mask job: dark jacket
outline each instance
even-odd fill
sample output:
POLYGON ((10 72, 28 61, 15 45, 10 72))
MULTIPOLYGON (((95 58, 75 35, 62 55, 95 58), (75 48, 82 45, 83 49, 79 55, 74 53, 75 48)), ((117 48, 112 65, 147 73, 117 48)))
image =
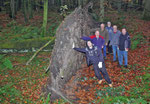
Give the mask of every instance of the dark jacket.
POLYGON ((86 41, 90 40, 94 45, 95 46, 99 47, 101 50, 102 46, 104 46, 105 41, 103 37, 101 36, 100 35, 98 39, 97 40, 96 35, 93 35, 89 37, 82 37, 81 39, 85 40, 86 41))
POLYGON ((86 57, 86 61, 88 66, 95 64, 98 64, 100 62, 104 62, 103 57, 101 50, 101 49, 96 46, 92 46, 94 47, 91 49, 87 47, 85 48, 74 48, 75 50, 80 52, 85 53, 86 57))
POLYGON ((121 34, 119 38, 119 50, 124 51, 125 51, 125 48, 130 48, 130 44, 131 44, 130 38, 128 33, 124 34, 126 35, 121 34))
POLYGON ((116 33, 112 32, 112 41, 111 39, 110 45, 114 45, 118 46, 119 44, 119 39, 121 32, 118 30, 116 33))

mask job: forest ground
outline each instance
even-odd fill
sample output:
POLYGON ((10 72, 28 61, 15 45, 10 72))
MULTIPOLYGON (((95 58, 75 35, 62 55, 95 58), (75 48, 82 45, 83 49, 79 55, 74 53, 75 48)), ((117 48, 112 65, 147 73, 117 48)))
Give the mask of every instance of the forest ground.
MULTIPOLYGON (((105 103, 136 103, 134 104, 140 103, 145 104, 150 102, 150 82, 149 84, 150 76, 150 49, 149 44, 150 36, 149 38, 150 30, 150 21, 145 21, 140 19, 137 15, 130 13, 116 14, 118 13, 111 13, 108 15, 107 13, 105 19, 110 21, 114 24, 118 24, 119 28, 126 27, 131 37, 132 46, 128 54, 129 65, 128 68, 123 68, 125 67, 119 68, 117 66, 118 62, 112 62, 113 55, 108 55, 108 59, 105 62, 107 70, 111 79, 113 83, 113 88, 108 87, 108 85, 105 81, 100 85, 97 84, 98 80, 94 76, 94 72, 92 67, 88 68, 86 67, 82 68, 76 73, 81 73, 78 83, 82 86, 78 88, 75 87, 74 90, 75 96, 81 100, 76 101, 82 104, 105 103)), ((12 69, 0 67, 0 79, 1 77, 0 84, 1 88, 0 89, 0 103, 18 103, 16 102, 23 103, 36 103, 40 104, 48 102, 51 99, 45 98, 44 99, 41 89, 46 83, 49 73, 45 75, 45 69, 47 68, 51 54, 50 52, 41 52, 33 59, 31 63, 27 66, 25 64, 28 60, 34 53, 21 53, 5 54, 5 58, 8 58, 12 63, 13 67, 12 69)), ((16 41, 15 39, 19 40, 21 36, 26 35, 25 30, 21 33, 17 30, 20 25, 23 26, 22 29, 26 27, 32 26, 33 27, 42 25, 42 17, 38 14, 35 15, 33 20, 31 20, 31 23, 24 26, 22 22, 23 18, 18 17, 18 19, 15 25, 17 27, 15 33, 12 27, 14 27, 14 23, 10 22, 11 20, 8 19, 8 15, 1 14, 0 19, 3 19, 1 29, 2 27, 0 36, 4 38, 0 41, 16 41)), ((49 15, 48 26, 53 35, 59 24, 62 20, 59 14, 54 13, 54 15, 49 15), (56 17, 60 18, 55 20, 55 16, 56 17)), ((62 104, 67 102, 62 99, 59 99, 54 102, 54 104, 62 104)), ((31 38, 29 33, 25 38, 31 38)), ((74 77, 68 82, 70 83, 74 77)), ((35 29, 36 32, 39 29, 35 29)), ((39 34, 35 34, 35 38, 36 36, 39 34)), ((31 31, 27 32, 30 33, 31 31)), ((24 37, 21 38, 24 39, 24 37)))

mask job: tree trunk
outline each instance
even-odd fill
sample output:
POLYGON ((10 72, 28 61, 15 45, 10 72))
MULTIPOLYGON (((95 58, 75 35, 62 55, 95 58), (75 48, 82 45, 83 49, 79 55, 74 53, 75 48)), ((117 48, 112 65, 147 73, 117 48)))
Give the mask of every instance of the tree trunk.
POLYGON ((46 35, 46 31, 47 21, 48 9, 48 0, 44 0, 44 7, 43 20, 43 28, 42 26, 43 30, 43 35, 46 35))
POLYGON ((150 5, 150 0, 146 0, 144 1, 144 5, 143 18, 145 20, 150 20, 150 7, 149 9, 150 5))
POLYGON ((27 15, 26 4, 26 0, 23 0, 23 4, 22 2, 23 6, 23 11, 25 23, 29 22, 28 21, 27 15))
POLYGON ((100 0, 100 22, 104 22, 104 0, 100 0))
POLYGON ((15 17, 15 2, 16 1, 12 0, 10 2, 11 11, 11 15, 14 20, 15 17))
POLYGON ((86 6, 86 7, 82 9, 81 7, 78 8, 68 16, 65 19, 59 27, 56 33, 56 38, 54 48, 51 57, 50 73, 50 77, 49 77, 46 89, 47 93, 51 93, 51 98, 52 100, 62 97, 65 99, 74 100, 68 97, 70 96, 66 93, 65 92, 64 87, 66 83, 67 83, 80 67, 83 61, 83 54, 79 53, 72 49, 72 45, 74 41, 77 47, 81 47, 85 44, 84 43, 80 38, 84 35, 84 36, 88 36, 90 33, 89 29, 95 26, 94 22, 88 13, 88 9, 89 5, 86 6))
POLYGON ((32 0, 28 0, 28 7, 29 19, 33 18, 33 7, 32 9, 33 5, 32 3, 34 2, 32 0))

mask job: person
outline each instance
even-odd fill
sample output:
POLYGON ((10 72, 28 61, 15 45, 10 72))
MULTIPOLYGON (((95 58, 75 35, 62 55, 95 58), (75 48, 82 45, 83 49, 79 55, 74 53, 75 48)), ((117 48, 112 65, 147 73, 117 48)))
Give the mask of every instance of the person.
POLYGON ((106 58, 106 47, 108 44, 109 37, 108 32, 105 28, 105 24, 103 22, 100 26, 100 28, 91 29, 90 31, 92 32, 93 31, 99 31, 100 35, 104 38, 105 42, 103 48, 103 52, 105 60, 106 58))
POLYGON ((111 39, 110 45, 112 45, 113 53, 113 61, 116 62, 117 61, 116 56, 116 52, 118 56, 118 62, 119 60, 119 51, 118 47, 119 43, 119 37, 121 33, 117 28, 117 27, 115 24, 113 27, 112 37, 112 41, 111 39))
POLYGON ((119 38, 119 66, 118 64, 119 67, 122 66, 123 60, 123 56, 124 58, 124 64, 125 62, 124 67, 127 68, 128 62, 128 51, 130 47, 130 43, 131 43, 129 34, 128 33, 124 27, 122 30, 122 32, 119 38))
POLYGON ((75 48, 75 46, 73 42, 72 48, 75 50, 86 54, 87 65, 89 65, 87 66, 93 65, 94 69, 95 75, 98 79, 99 80, 98 83, 101 84, 102 82, 102 77, 100 73, 100 71, 103 75, 105 79, 108 83, 110 87, 112 87, 112 83, 110 79, 106 70, 104 61, 102 53, 100 48, 96 46, 93 45, 91 41, 87 41, 87 45, 86 48, 75 48))
POLYGON ((94 45, 100 48, 100 49, 104 47, 105 40, 104 39, 99 33, 99 31, 97 31, 94 33, 96 34, 89 37, 82 37, 80 38, 86 41, 90 40, 94 45))
POLYGON ((106 30, 107 30, 109 35, 109 39, 107 47, 108 49, 108 53, 110 53, 111 55, 112 51, 112 47, 113 46, 109 45, 111 40, 112 40, 112 35, 113 29, 111 25, 111 22, 107 22, 107 25, 106 30))

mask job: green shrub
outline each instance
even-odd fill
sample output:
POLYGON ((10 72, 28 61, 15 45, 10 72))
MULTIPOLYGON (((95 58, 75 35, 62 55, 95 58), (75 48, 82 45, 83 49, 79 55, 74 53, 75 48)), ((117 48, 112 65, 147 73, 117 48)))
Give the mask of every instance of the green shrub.
POLYGON ((2 69, 5 68, 12 69, 13 67, 13 66, 10 60, 8 59, 10 58, 5 58, 4 55, 0 55, 0 66, 2 69))
POLYGON ((12 82, 11 84, 7 84, 1 87, 0 90, 0 97, 1 95, 0 99, 2 103, 3 102, 7 99, 5 98, 8 98, 10 103, 16 103, 15 99, 17 98, 21 98, 22 97, 20 91, 18 90, 14 87, 13 86, 12 82))

